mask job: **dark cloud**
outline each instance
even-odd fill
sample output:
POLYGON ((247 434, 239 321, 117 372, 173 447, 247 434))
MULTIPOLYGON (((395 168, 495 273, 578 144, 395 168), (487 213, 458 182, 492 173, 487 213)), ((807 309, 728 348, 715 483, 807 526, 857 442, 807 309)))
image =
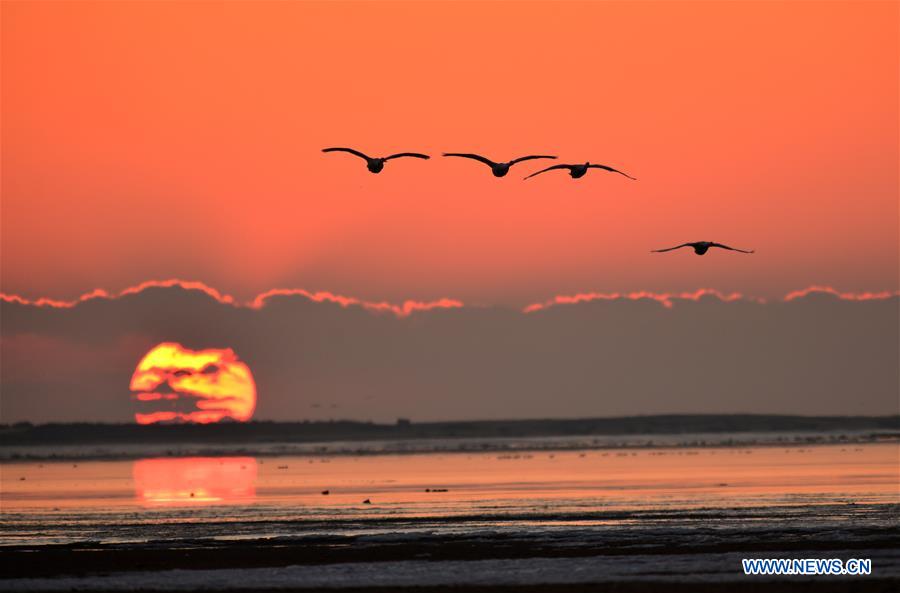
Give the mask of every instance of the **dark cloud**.
POLYGON ((147 287, 113 298, 91 298, 70 306, 40 306, 9 300, 0 301, 0 413, 3 421, 131 421, 136 405, 127 389, 135 365, 150 348, 163 341, 178 342, 191 349, 231 347, 253 371, 259 391, 256 419, 329 418, 339 409, 342 418, 381 420, 563 417, 664 413, 894 414, 898 412, 898 297, 885 295, 860 299, 825 291, 799 292, 786 301, 763 303, 731 295, 700 294, 665 297, 586 295, 569 305, 562 298, 528 312, 495 307, 380 308, 303 294, 272 294, 254 305, 240 306, 204 291, 172 285, 147 287))

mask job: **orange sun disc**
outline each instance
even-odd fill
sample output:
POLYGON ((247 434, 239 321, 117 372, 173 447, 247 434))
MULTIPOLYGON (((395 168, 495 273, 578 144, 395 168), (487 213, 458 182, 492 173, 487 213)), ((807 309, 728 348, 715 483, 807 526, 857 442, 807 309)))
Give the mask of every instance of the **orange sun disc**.
POLYGON ((190 350, 177 343, 161 343, 149 351, 139 363, 131 379, 130 388, 143 411, 135 413, 135 420, 140 424, 167 422, 213 423, 225 419, 249 421, 256 407, 256 386, 249 368, 229 349, 190 350))

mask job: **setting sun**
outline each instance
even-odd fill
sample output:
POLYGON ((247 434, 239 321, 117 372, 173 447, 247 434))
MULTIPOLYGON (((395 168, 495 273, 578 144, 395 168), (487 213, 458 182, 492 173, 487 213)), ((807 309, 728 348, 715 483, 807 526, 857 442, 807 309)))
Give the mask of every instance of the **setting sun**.
POLYGON ((148 412, 136 412, 135 419, 140 425, 168 421, 211 423, 228 418, 239 421, 247 421, 252 417, 256 403, 256 387, 250 370, 231 349, 210 349, 195 351, 188 349, 177 343, 162 343, 150 350, 139 363, 131 379, 130 390, 136 392, 133 398, 152 410, 148 412))

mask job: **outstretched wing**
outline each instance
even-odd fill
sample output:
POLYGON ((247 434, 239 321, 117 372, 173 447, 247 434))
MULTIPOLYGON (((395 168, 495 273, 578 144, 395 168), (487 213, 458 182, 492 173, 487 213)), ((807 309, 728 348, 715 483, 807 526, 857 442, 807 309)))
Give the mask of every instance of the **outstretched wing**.
POLYGON ((322 149, 322 152, 328 153, 329 152, 346 152, 355 155, 368 161, 372 159, 361 152, 350 148, 340 147, 333 147, 322 149))
POLYGON ((404 153, 400 153, 394 154, 384 158, 385 161, 392 159, 404 157, 412 157, 422 159, 427 159, 431 158, 427 155, 419 153, 406 152, 404 153))
POLYGON ((525 156, 514 159, 509 161, 509 165, 513 165, 517 163, 529 160, 538 159, 556 159, 556 156, 544 155, 528 155, 530 156, 525 156))
POLYGON ((498 164, 485 157, 476 154, 470 153, 444 153, 443 156, 448 157, 458 157, 472 159, 479 161, 491 167, 498 164))
POLYGON ((524 178, 526 180, 537 175, 553 170, 562 169, 570 169, 571 165, 561 164, 557 164, 559 165, 554 165, 541 170, 529 175, 524 178))
POLYGON ((754 253, 754 250, 744 250, 735 248, 722 244, 711 242, 709 247, 716 247, 739 252, 751 254, 754 253))
POLYGON ((685 247, 693 247, 693 244, 689 243, 685 243, 678 246, 667 248, 655 250, 651 250, 651 253, 656 252, 666 252, 679 249, 685 247))
POLYGON ((636 180, 637 179, 623 172, 611 167, 599 164, 590 164, 588 168, 597 168, 616 173, 620 174, 632 180, 636 180))

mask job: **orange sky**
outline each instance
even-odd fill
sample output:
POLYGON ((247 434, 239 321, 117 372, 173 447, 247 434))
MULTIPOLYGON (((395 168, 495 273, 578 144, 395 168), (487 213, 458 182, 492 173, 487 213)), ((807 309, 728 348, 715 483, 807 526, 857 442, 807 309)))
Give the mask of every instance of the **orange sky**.
POLYGON ((849 291, 890 290, 898 287, 898 2, 876 2, 389 3, 381 2, 22 2, 2 1, 2 291, 32 297, 71 298, 97 287, 113 291, 156 277, 199 280, 244 300, 276 286, 330 291, 375 300, 458 298, 467 302, 523 304, 583 291, 692 290, 702 287, 768 297, 818 283, 849 291), (579 181, 558 172, 521 182, 537 166, 524 163, 500 180, 478 163, 447 159, 394 161, 377 177, 352 156, 319 154, 330 145, 350 145, 371 153, 478 151, 499 160, 533 152, 557 153, 563 162, 597 161, 621 168, 640 181, 594 171, 579 181), (757 250, 757 254, 649 254, 647 250, 705 238, 757 250))

